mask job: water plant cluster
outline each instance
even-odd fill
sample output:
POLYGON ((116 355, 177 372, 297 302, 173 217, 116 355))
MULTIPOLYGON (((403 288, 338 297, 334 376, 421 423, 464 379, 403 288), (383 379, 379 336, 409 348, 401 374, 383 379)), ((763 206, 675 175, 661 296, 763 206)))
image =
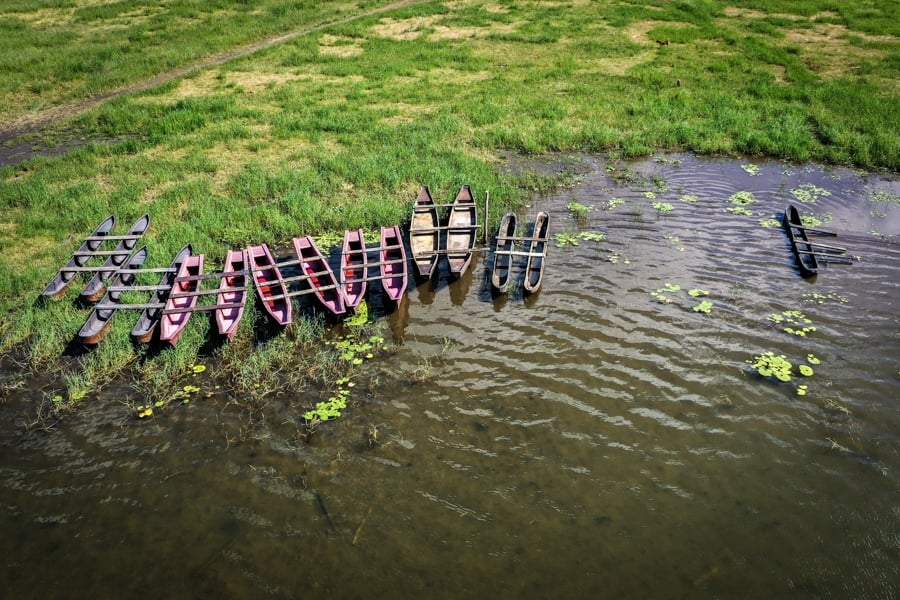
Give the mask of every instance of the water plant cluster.
POLYGON ((804 183, 806 184, 801 184, 796 188, 790 190, 790 194, 797 200, 802 203, 811 204, 816 203, 820 197, 830 196, 832 194, 829 190, 822 188, 810 183, 804 183))
POLYGON ((576 233, 569 231, 554 233, 554 240, 558 248, 569 246, 578 246, 580 240, 592 242, 599 242, 605 239, 606 235, 602 233, 590 231, 584 231, 576 233))
MULTIPOLYGON (((664 286, 649 293, 657 302, 665 304, 670 304, 674 302, 670 296, 682 291, 682 285, 667 282, 664 286)), ((691 307, 694 312, 707 314, 711 312, 714 305, 709 299, 705 298, 691 307)), ((701 298, 709 295, 709 291, 698 288, 692 288, 687 291, 687 295, 693 298, 701 298)))
MULTIPOLYGON (((761 376, 783 382, 790 382, 794 375, 793 364, 785 354, 777 354, 772 351, 764 351, 746 362, 761 376)), ((818 365, 822 361, 811 353, 806 355, 806 364, 801 363, 797 365, 797 372, 804 377, 810 377, 815 373, 811 365, 818 365)), ((808 392, 808 384, 799 384, 795 391, 798 396, 805 396, 808 392)))
POLYGON ((746 191, 740 191, 733 194, 728 198, 732 206, 725 209, 735 215, 750 216, 754 214, 746 207, 758 202, 752 192, 746 191))
POLYGON ((794 309, 790 309, 779 313, 773 313, 767 316, 767 320, 780 325, 784 325, 783 330, 787 333, 800 337, 804 337, 809 333, 817 331, 816 326, 812 325, 812 321, 805 314, 798 310, 794 309))

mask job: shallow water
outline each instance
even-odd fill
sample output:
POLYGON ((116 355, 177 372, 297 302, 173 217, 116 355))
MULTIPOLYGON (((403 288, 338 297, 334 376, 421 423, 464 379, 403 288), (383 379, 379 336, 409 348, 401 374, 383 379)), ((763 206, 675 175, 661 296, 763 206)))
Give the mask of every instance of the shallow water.
POLYGON ((741 162, 671 156, 630 164, 580 158, 587 174, 577 187, 535 202, 520 222, 545 209, 551 216, 551 234, 604 233, 605 239, 551 248, 540 294, 524 298, 519 285, 499 299, 490 294, 486 252, 458 282, 440 278, 411 290, 402 306, 386 318, 397 352, 366 365, 368 378, 354 394, 361 402, 337 422, 320 428, 307 443, 299 441, 295 415, 282 407, 303 392, 290 390, 257 415, 243 414, 220 399, 198 400, 149 422, 134 422, 113 392, 50 432, 26 436, 12 427, 33 399, 13 393, 2 412, 0 471, 0 547, 7 563, 1 583, 8 597, 323 597, 632 597, 748 597, 897 598, 900 587, 900 246, 899 184, 846 170, 759 162, 755 176, 741 162), (800 278, 781 229, 760 226, 792 201, 803 214, 831 215, 824 227, 840 234, 820 241, 847 248, 855 263, 824 267, 813 281, 800 278), (821 360, 812 376, 778 384, 755 375, 746 361, 766 350, 787 355, 796 366, 811 352, 821 360), (787 310, 801 310, 817 329, 804 337, 790 335, 766 317, 787 310), (740 190, 754 193, 753 216, 731 215, 729 197, 740 190), (565 207, 573 199, 594 209, 579 223, 565 207), (663 304, 650 295, 669 283, 682 286, 663 304), (816 204, 801 204, 790 192, 818 189, 816 204), (704 298, 714 303, 708 315, 691 310, 704 298), (652 202, 669 202, 674 210, 659 213, 652 202), (692 287, 709 291, 708 297, 690 297, 692 287), (625 202, 608 209, 611 197, 625 202))

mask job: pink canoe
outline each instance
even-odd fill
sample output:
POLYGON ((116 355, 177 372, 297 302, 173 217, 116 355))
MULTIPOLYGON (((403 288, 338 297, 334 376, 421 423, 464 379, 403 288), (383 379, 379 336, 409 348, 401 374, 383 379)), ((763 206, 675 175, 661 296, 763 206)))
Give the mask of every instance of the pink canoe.
POLYGON ((222 275, 220 280, 215 312, 215 319, 219 333, 232 341, 244 312, 247 296, 246 255, 245 250, 229 250, 226 256, 222 275))
POLYGON ((340 281, 346 304, 348 308, 356 308, 364 297, 367 287, 368 274, 366 246, 362 229, 345 231, 341 257, 340 281))
POLYGON ((204 254, 188 256, 182 263, 175 279, 160 321, 160 341, 167 341, 170 345, 175 346, 188 321, 197 302, 197 293, 199 289, 204 260, 204 254))
POLYGON ((253 276, 253 280, 264 308, 278 324, 283 325, 290 323, 292 316, 292 306, 287 294, 287 290, 280 272, 270 251, 266 244, 251 246, 247 249, 247 260, 253 276))
POLYGON ((344 296, 328 263, 309 235, 302 238, 294 238, 293 241, 297 257, 300 262, 300 267, 315 295, 324 306, 335 315, 343 315, 346 311, 344 296))
POLYGON ((383 289, 390 300, 398 302, 405 292, 407 284, 407 276, 406 255, 401 236, 399 226, 381 227, 381 242, 380 265, 383 289))

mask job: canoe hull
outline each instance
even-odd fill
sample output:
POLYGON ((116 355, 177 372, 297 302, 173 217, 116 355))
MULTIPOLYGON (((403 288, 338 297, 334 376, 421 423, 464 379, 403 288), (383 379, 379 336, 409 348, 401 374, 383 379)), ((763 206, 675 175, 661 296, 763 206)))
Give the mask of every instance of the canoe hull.
POLYGON ((524 284, 524 289, 526 293, 534 293, 538 291, 542 282, 544 267, 544 262, 548 246, 549 216, 547 212, 539 212, 536 218, 529 249, 528 254, 524 284))
POLYGON ((229 250, 226 255, 222 273, 235 273, 235 275, 226 275, 221 278, 216 302, 215 319, 219 334, 226 337, 229 341, 233 339, 245 309, 247 294, 247 278, 245 272, 247 264, 245 250, 229 250))
POLYGON ((813 247, 810 243, 797 209, 792 205, 788 205, 784 211, 782 223, 786 233, 797 265, 800 271, 801 276, 808 278, 817 275, 819 265, 816 256, 812 253, 813 247))
POLYGON ((502 217, 496 240, 491 279, 492 287, 501 293, 506 292, 509 281, 513 258, 512 252, 515 244, 516 217, 515 213, 507 213, 502 217))
POLYGON ((203 273, 204 255, 189 255, 182 263, 173 284, 171 292, 167 300, 165 310, 160 322, 160 340, 175 346, 188 321, 197 302, 197 295, 180 295, 184 294, 192 294, 200 289, 200 281, 198 277, 203 273))
POLYGON ((334 315, 343 315, 346 311, 344 296, 333 272, 327 261, 310 236, 300 238, 294 238, 293 242, 302 272, 307 275, 306 280, 319 302, 334 315))
POLYGON ((477 232, 477 211, 469 185, 463 185, 457 195, 451 208, 449 217, 446 240, 446 251, 451 274, 458 275, 464 272, 470 265, 477 232))
POLYGON ((410 224, 410 248, 416 269, 420 277, 425 278, 431 277, 435 271, 440 254, 440 230, 438 212, 428 187, 423 186, 420 190, 414 206, 410 224))
POLYGON ((171 291, 173 283, 183 263, 192 253, 192 247, 189 243, 179 251, 171 263, 168 270, 161 278, 157 290, 153 292, 149 304, 155 305, 144 309, 141 314, 131 333, 132 339, 137 343, 146 343, 150 342, 163 315, 163 308, 171 291))
POLYGON ((247 250, 247 259, 258 294, 264 308, 277 324, 284 326, 291 322, 292 316, 292 304, 287 296, 287 290, 280 271, 267 245, 263 244, 256 246, 250 246, 247 250))
POLYGON ((82 300, 89 303, 94 302, 104 293, 105 284, 107 280, 115 274, 107 268, 121 266, 128 258, 138 242, 150 225, 150 219, 148 214, 144 214, 132 226, 126 235, 120 240, 113 252, 102 265, 103 269, 97 272, 82 291, 81 296, 82 300))
MULTIPOLYGON (((90 314, 87 320, 77 335, 85 345, 94 345, 100 342, 108 331, 113 316, 117 312, 117 308, 95 308, 90 314)), ((125 265, 125 269, 137 269, 141 267, 148 257, 147 247, 143 247, 135 252, 125 265)), ((136 278, 135 274, 129 273, 118 273, 114 278, 111 287, 125 287, 133 285, 136 278)), ((114 290, 105 292, 98 306, 111 306, 119 303, 122 291, 114 290)))
POLYGON ((368 271, 367 265, 368 261, 363 231, 359 229, 345 231, 341 257, 340 282, 346 307, 355 308, 360 304, 364 297, 367 289, 368 271))
POLYGON ((382 285, 386 296, 393 302, 399 302, 406 290, 407 284, 407 269, 406 265, 407 259, 400 232, 399 226, 381 227, 381 237, 380 266, 382 285))

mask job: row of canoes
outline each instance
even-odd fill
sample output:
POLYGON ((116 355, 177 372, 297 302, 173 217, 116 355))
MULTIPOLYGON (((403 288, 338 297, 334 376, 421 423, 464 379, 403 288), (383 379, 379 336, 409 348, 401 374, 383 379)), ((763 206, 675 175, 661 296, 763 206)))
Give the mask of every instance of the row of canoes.
POLYGON ((851 258, 847 256, 845 248, 817 242, 810 239, 809 235, 827 236, 836 237, 836 233, 805 226, 795 206, 789 204, 783 213, 782 221, 790 246, 800 272, 803 277, 812 277, 817 274, 821 262, 827 262, 847 264, 853 263, 851 258))
POLYGON ((464 184, 459 191, 452 204, 436 204, 428 188, 423 186, 419 192, 412 211, 409 235, 411 252, 417 273, 421 278, 429 278, 439 271, 437 267, 441 256, 447 257, 451 276, 458 276, 468 268, 472 259, 478 228, 477 210, 470 186, 464 184), (440 217, 441 208, 449 207, 449 211, 445 220, 440 217))
POLYGON ((312 293, 328 311, 339 316, 357 307, 365 295, 369 281, 380 281, 387 300, 397 303, 406 291, 406 255, 399 226, 381 228, 380 244, 376 248, 367 247, 362 230, 346 231, 337 276, 310 236, 293 239, 295 257, 278 263, 265 243, 227 252, 222 272, 204 273, 204 254, 194 254, 191 244, 183 247, 165 269, 144 267, 148 254, 146 246, 131 252, 150 223, 146 214, 123 236, 110 235, 116 219, 108 217, 87 237, 41 294, 48 298, 60 298, 80 274, 92 273, 93 277, 82 292, 82 300, 97 302, 78 335, 84 344, 97 344, 107 333, 113 317, 119 310, 134 309, 142 311, 130 334, 137 343, 148 343, 158 331, 159 340, 175 346, 193 311, 213 311, 218 332, 230 340, 235 334, 253 285, 266 312, 280 325, 287 325, 292 319, 292 297, 312 293), (148 301, 134 304, 123 302, 123 293, 150 292, 148 301), (139 284, 139 277, 160 273, 159 283, 154 285, 139 284), (198 304, 198 298, 215 296, 213 303, 198 304), (103 250, 103 244, 117 241, 116 250, 103 250), (204 288, 202 281, 217 280, 215 288, 204 288), (90 265, 91 259, 105 258, 103 264, 90 265))

